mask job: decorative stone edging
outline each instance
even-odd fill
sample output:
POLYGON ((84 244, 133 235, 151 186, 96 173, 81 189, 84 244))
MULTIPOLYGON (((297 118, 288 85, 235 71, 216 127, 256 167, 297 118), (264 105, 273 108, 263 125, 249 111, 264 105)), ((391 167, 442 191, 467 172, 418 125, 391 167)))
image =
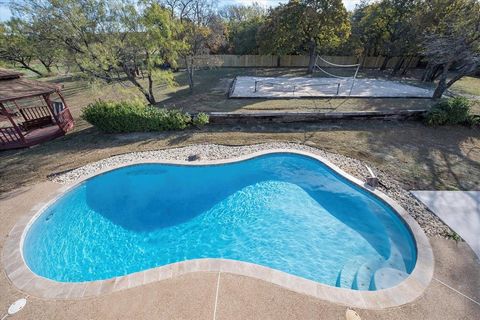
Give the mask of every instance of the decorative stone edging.
MULTIPOLYGON (((86 166, 88 171, 77 171, 81 168, 57 177, 57 181, 69 182, 56 190, 56 197, 47 203, 37 205, 17 223, 11 231, 4 247, 2 258, 7 277, 19 289, 39 297, 55 299, 71 299, 97 296, 158 281, 193 272, 223 272, 246 276, 270 282, 293 291, 335 303, 364 309, 380 309, 402 305, 413 301, 421 295, 429 284, 433 276, 434 263, 433 254, 427 237, 415 220, 398 204, 380 191, 366 187, 363 182, 347 173, 319 155, 284 144, 283 148, 271 149, 262 147, 258 151, 232 157, 226 157, 215 160, 201 160, 192 162, 176 159, 174 154, 170 160, 166 159, 135 157, 128 159, 133 154, 120 156, 113 162, 108 159, 86 166), (417 248, 417 262, 410 276, 395 287, 376 291, 357 291, 329 286, 267 267, 244 262, 222 259, 201 259, 184 261, 106 280, 78 283, 67 283, 54 281, 37 275, 30 270, 23 259, 22 251, 24 235, 30 226, 43 211, 47 207, 67 191, 90 177, 122 167, 134 164, 151 163, 202 165, 214 165, 245 160, 262 155, 281 152, 294 153, 311 157, 323 163, 347 179, 370 192, 390 205, 404 220, 412 232, 417 248)), ((236 150, 242 152, 246 150, 236 150)))

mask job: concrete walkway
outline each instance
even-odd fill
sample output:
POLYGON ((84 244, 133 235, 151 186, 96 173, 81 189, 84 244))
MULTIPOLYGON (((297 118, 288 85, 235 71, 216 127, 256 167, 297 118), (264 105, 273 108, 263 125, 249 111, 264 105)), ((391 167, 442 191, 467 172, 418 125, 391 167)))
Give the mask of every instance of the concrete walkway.
POLYGON ((480 259, 480 191, 472 191, 468 192, 456 191, 412 191, 412 194, 423 203, 467 242, 480 259))

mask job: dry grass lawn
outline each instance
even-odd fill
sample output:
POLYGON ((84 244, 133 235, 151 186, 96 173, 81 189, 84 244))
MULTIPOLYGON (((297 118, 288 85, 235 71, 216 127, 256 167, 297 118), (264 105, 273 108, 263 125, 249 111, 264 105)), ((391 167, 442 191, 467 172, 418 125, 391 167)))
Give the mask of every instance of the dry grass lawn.
MULTIPOLYGON (((304 69, 274 69, 222 68, 224 69, 201 70, 196 73, 196 86, 193 94, 190 93, 185 72, 175 73, 176 87, 167 87, 158 83, 154 89, 156 98, 159 106, 183 108, 187 112, 197 112, 202 111, 211 112, 216 111, 237 112, 284 110, 329 112, 346 111, 383 110, 408 109, 426 109, 433 103, 427 99, 292 99, 278 100, 256 99, 228 99, 227 93, 235 76, 244 75, 279 76, 297 76, 304 75, 304 69)), ((79 116, 81 108, 98 99, 111 100, 142 98, 138 90, 130 85, 114 85, 90 84, 84 80, 74 77, 45 78, 45 81, 61 83, 64 87, 64 92, 75 114, 79 116)))
POLYGON ((230 145, 254 144, 276 140, 307 144, 318 148, 363 160, 385 171, 403 183, 406 189, 478 189, 480 185, 480 130, 458 127, 429 128, 420 123, 408 122, 353 121, 317 124, 302 124, 255 126, 237 126, 233 127, 211 126, 204 130, 189 130, 181 132, 131 134, 121 135, 105 135, 82 121, 78 121, 76 130, 64 137, 30 149, 4 152, 0 154, 0 194, 46 179, 48 175, 72 169, 116 154, 176 147, 193 144, 212 143, 230 145))
MULTIPOLYGON (((80 79, 63 77, 46 79, 62 83, 76 122, 75 130, 63 138, 29 149, 4 152, 0 152, 0 194, 46 179, 49 174, 72 169, 109 156, 128 152, 169 148, 201 143, 211 143, 231 145, 253 144, 275 140, 302 143, 363 160, 384 170, 403 183, 406 189, 480 189, 480 130, 461 127, 429 128, 418 122, 353 121, 313 124, 265 125, 240 125, 232 127, 210 126, 203 131, 193 130, 178 132, 120 135, 105 135, 80 119, 81 108, 96 99, 114 100, 128 98, 138 95, 137 91, 117 85, 102 85, 92 86, 80 79)), ((222 111, 245 112, 256 110, 322 110, 327 112, 342 110, 369 110, 407 108, 426 108, 432 103, 428 100, 381 99, 235 100, 227 99, 225 93, 234 75, 258 73, 265 74, 299 75, 300 70, 284 70, 218 69, 207 71, 200 71, 197 78, 200 82, 193 96, 189 94, 184 73, 176 73, 179 86, 175 88, 156 87, 159 105, 182 107, 188 111, 222 111)))

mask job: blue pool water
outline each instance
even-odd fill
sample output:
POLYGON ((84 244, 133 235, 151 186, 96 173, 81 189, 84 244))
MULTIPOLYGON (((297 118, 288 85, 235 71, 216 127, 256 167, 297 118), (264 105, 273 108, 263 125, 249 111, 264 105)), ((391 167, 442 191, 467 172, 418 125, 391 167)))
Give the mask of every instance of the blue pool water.
POLYGON ((236 163, 214 166, 183 166, 152 164, 136 165, 112 171, 88 180, 64 195, 44 211, 28 230, 24 243, 24 258, 30 269, 39 275, 62 282, 76 282, 106 279, 185 260, 200 258, 221 258, 245 261, 269 267, 329 285, 362 290, 375 290, 395 285, 411 273, 416 261, 416 250, 411 234, 406 226, 387 204, 344 178, 313 158, 294 154, 276 153, 236 163))

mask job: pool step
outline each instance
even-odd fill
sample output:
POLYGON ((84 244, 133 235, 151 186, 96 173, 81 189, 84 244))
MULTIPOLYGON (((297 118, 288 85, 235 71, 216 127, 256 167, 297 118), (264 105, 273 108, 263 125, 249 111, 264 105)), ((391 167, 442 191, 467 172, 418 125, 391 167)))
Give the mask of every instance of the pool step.
POLYGON ((368 261, 362 256, 355 256, 346 263, 345 263, 343 267, 338 274, 336 281, 336 286, 342 288, 352 288, 355 278, 357 272, 359 267, 368 261))
POLYGON ((386 260, 384 266, 388 268, 392 268, 397 269, 403 272, 407 272, 406 267, 402 255, 397 247, 397 246, 392 243, 391 244, 390 257, 386 260))
POLYGON ((378 270, 375 273, 373 281, 374 281, 376 290, 380 290, 393 287, 395 286, 407 278, 409 274, 399 270, 391 268, 386 267, 378 270))
POLYGON ((381 258, 376 259, 378 260, 369 261, 359 267, 356 274, 352 285, 352 289, 357 290, 375 290, 374 285, 373 277, 376 270, 377 270, 383 266, 385 262, 385 260, 381 258))
POLYGON ((406 273, 406 268, 402 256, 399 251, 397 247, 391 242, 390 257, 386 260, 379 257, 377 260, 369 261, 359 267, 352 285, 352 289, 359 290, 377 290, 374 276, 377 270, 384 268, 388 268, 397 270, 402 273, 406 273))

